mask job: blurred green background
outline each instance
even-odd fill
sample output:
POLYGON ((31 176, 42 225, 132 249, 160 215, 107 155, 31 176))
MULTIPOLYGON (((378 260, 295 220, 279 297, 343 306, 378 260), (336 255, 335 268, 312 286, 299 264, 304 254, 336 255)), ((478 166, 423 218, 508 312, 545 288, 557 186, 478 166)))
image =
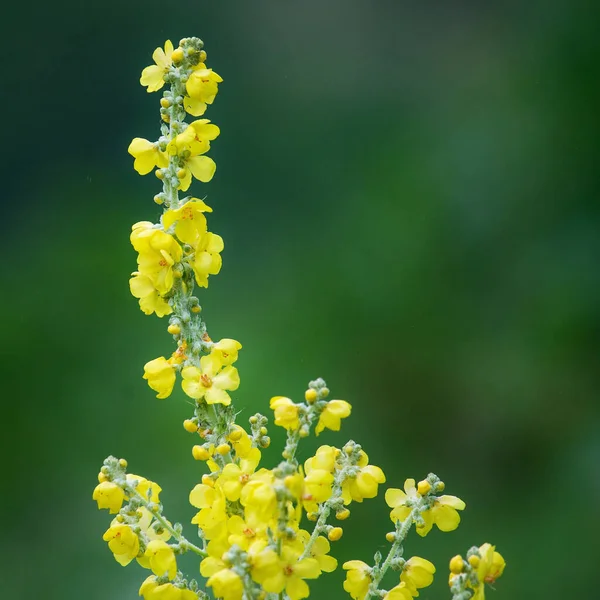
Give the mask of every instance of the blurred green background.
MULTIPOLYGON (((211 152, 219 167, 212 183, 192 188, 215 208, 209 226, 225 238, 224 268, 200 297, 212 337, 235 337, 245 345, 238 364, 243 384, 234 397, 243 421, 278 394, 300 399, 309 378, 325 377, 335 397, 351 401, 355 410, 340 434, 324 433, 318 442, 340 445, 350 437, 360 442, 394 487, 434 470, 468 506, 457 532, 409 538, 405 551, 432 559, 438 565, 438 580, 420 598, 447 598, 447 561, 452 555, 489 540, 503 553, 509 566, 490 598, 597 598, 600 521, 600 430, 598 348, 600 325, 598 121, 598 4, 555 0, 526 2, 286 1, 64 2, 13 3, 3 16, 3 205, 2 447, 0 566, 3 599, 134 599, 145 573, 136 565, 121 569, 100 538, 110 519, 90 500, 98 469, 107 454, 128 457, 131 470, 161 483, 167 515, 187 523, 193 514, 186 495, 202 473, 190 454, 192 439, 180 426, 191 410, 180 390, 167 401, 157 401, 141 377, 144 362, 172 351, 165 321, 143 316, 127 288, 136 260, 127 238, 132 222, 157 218, 155 177, 139 178, 126 151, 131 137, 156 137, 159 95, 147 95, 137 79, 156 45, 196 34, 205 40, 210 65, 226 80, 207 116, 223 129, 211 152)), ((371 560, 391 526, 382 497, 355 506, 343 540, 333 547, 338 558, 371 560)), ((342 569, 314 584, 312 598, 345 598, 342 569)), ((304 446, 304 458, 318 445, 314 440, 304 446)))

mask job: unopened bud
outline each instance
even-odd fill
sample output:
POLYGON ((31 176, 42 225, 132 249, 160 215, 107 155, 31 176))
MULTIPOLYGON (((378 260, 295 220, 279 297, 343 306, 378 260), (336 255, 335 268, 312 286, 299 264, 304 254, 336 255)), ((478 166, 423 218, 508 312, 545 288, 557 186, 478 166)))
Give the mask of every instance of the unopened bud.
POLYGON ((329 541, 333 542, 337 541, 342 538, 343 533, 343 529, 340 527, 334 527, 329 530, 327 536, 329 540, 329 541))
POLYGON ((210 454, 208 450, 204 447, 200 445, 195 445, 192 449, 192 455, 195 460, 206 461, 210 459, 210 454))
POLYGON ((169 325, 167 331, 172 335, 177 335, 181 333, 181 329, 179 325, 178 325, 174 323, 169 325))
POLYGON ((183 421, 183 426, 186 431, 190 433, 196 433, 198 428, 196 423, 192 420, 191 419, 187 419, 183 421))
POLYGON ((230 445, 226 443, 222 443, 216 447, 215 451, 219 454, 223 456, 227 455, 231 450, 231 446, 230 445))
POLYGON ((305 400, 310 404, 314 403, 317 399, 318 395, 315 389, 310 388, 305 391, 305 400))
POLYGON ((460 574, 464 569, 464 563, 463 558, 459 555, 455 555, 450 561, 449 567, 451 573, 456 574, 460 574))
POLYGON ((431 485, 427 480, 420 480, 417 486, 417 490, 420 495, 425 495, 432 490, 431 485))
POLYGON ((171 56, 171 60, 175 63, 180 63, 184 58, 184 52, 182 48, 178 47, 172 52, 171 56))

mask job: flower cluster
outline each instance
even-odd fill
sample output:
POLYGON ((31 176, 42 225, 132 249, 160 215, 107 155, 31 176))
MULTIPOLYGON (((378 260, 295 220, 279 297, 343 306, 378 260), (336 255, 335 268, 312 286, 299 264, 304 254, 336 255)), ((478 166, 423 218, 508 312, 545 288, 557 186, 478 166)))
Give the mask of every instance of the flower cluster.
MULTIPOLYGON (((160 400, 171 396, 179 376, 183 393, 192 401, 193 413, 182 423, 185 430, 196 437, 190 454, 206 467, 203 476, 189 493, 189 502, 197 511, 190 522, 198 528, 198 545, 185 538, 181 523, 171 523, 163 513, 159 484, 128 472, 125 459, 106 458, 92 496, 99 506, 115 516, 103 536, 116 561, 124 567, 134 561, 151 573, 142 583, 138 593, 146 600, 203 600, 209 596, 196 580, 187 578, 179 567, 179 556, 191 552, 199 558, 199 573, 214 596, 225 600, 302 599, 310 596, 309 582, 337 569, 337 559, 331 555, 331 544, 340 540, 352 504, 376 497, 386 475, 372 463, 360 444, 350 440, 340 448, 322 444, 313 455, 300 462, 297 455, 301 439, 329 430, 337 432, 353 410, 347 401, 332 398, 323 378, 310 381, 301 401, 278 395, 270 401, 275 426, 285 429, 286 441, 279 463, 270 468, 263 465, 263 450, 270 445, 268 419, 259 413, 249 418, 247 428, 237 423, 231 394, 241 386, 236 363, 242 346, 236 339, 224 338, 214 343, 208 333, 194 289, 208 287, 209 276, 220 273, 223 238, 208 230, 207 215, 213 211, 200 197, 184 196, 194 179, 207 184, 213 177, 217 166, 207 153, 221 131, 206 118, 185 122, 188 115, 199 118, 214 101, 222 78, 208 67, 202 41, 196 38, 184 38, 175 49, 169 40, 153 53, 154 64, 144 69, 140 80, 150 93, 165 89, 160 101, 161 135, 155 142, 136 137, 129 146, 136 171, 142 175, 154 170, 163 187, 153 200, 165 209, 157 223, 142 221, 133 225, 130 239, 137 256, 137 268, 130 280, 131 292, 146 315, 169 316, 168 332, 174 339, 174 348, 169 357, 161 356, 145 363, 143 377, 160 400)), ((441 494, 445 484, 432 474, 422 481, 407 479, 403 490, 391 488, 384 494, 395 529, 385 537, 391 546, 385 560, 378 551, 371 566, 357 559, 342 564, 347 573, 344 588, 354 600, 376 597, 391 600, 410 600, 433 581, 435 566, 419 556, 404 559, 403 543, 413 525, 422 537, 436 527, 445 532, 457 529, 465 503, 457 497, 441 494), (398 572, 397 584, 389 590, 380 587, 388 568, 398 572)), ((469 551, 467 561, 454 557, 450 582, 455 600, 483 599, 483 586, 500 575, 505 563, 489 544, 469 551)))
POLYGON ((492 585, 502 575, 506 564, 501 554, 495 551, 495 546, 485 542, 482 546, 470 548, 466 555, 466 560, 458 554, 452 558, 449 566, 450 570, 449 583, 453 600, 485 600, 485 584, 492 585))

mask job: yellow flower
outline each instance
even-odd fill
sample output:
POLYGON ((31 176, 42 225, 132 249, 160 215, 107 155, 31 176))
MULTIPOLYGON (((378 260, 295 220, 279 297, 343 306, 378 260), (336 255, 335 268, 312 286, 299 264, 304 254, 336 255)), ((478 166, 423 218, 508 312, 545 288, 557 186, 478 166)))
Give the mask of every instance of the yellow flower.
POLYGON ((171 313, 172 309, 166 300, 161 297, 149 277, 138 272, 134 272, 129 282, 131 292, 133 296, 139 299, 140 308, 146 315, 150 315, 154 313, 160 318, 171 313))
POLYGON ((372 580, 370 575, 371 571, 370 567, 362 561, 356 560, 351 560, 343 564, 343 569, 348 571, 343 586, 345 591, 347 591, 354 600, 363 600, 367 593, 370 584, 372 580))
POLYGON ((412 596, 418 596, 418 588, 423 588, 429 586, 433 581, 433 576, 435 572, 435 566, 428 560, 418 557, 412 557, 404 564, 400 578, 401 582, 406 585, 412 596))
POLYGON ((156 577, 152 575, 147 578, 142 584, 139 591, 139 595, 143 596, 144 600, 198 600, 197 594, 186 588, 180 588, 170 583, 158 584, 156 577))
POLYGON ((182 161, 183 174, 180 178, 179 190, 186 191, 191 184, 192 176, 205 183, 211 180, 216 170, 216 163, 209 157, 203 156, 210 148, 210 142, 218 137, 220 132, 219 128, 208 120, 202 119, 193 122, 167 146, 167 154, 172 156, 179 155, 182 161))
POLYGON ((408 586, 403 582, 402 582, 390 590, 384 595, 384 600, 412 600, 413 596, 408 586))
POLYGON ((339 452, 338 448, 326 445, 321 445, 318 449, 314 457, 311 457, 305 461, 304 465, 305 471, 308 474, 314 469, 324 470, 328 472, 333 473, 335 469, 335 465, 336 457, 339 452))
POLYGON ((170 235, 157 229, 148 229, 136 235, 133 245, 135 250, 139 253, 138 260, 139 272, 149 278, 157 291, 162 296, 171 290, 174 281, 173 266, 181 260, 183 251, 179 243, 170 235))
POLYGON ((182 371, 183 382, 182 387, 185 393, 190 397, 197 400, 203 399, 208 404, 219 404, 228 405, 232 402, 226 390, 233 391, 238 389, 240 381, 237 369, 231 365, 223 367, 220 361, 214 354, 200 358, 200 368, 193 366, 185 367, 182 371))
POLYGON ((127 481, 131 486, 135 486, 136 492, 148 501, 157 502, 159 501, 159 495, 162 490, 162 488, 156 483, 143 477, 132 474, 127 474, 126 477, 127 481))
POLYGON ((177 572, 177 567, 175 555, 173 549, 165 541, 159 540, 153 540, 148 543, 144 556, 148 561, 149 567, 156 576, 162 576, 167 575, 170 580, 174 579, 177 572))
MULTIPOLYGON (((327 573, 332 572, 337 568, 337 560, 328 554, 330 551, 330 544, 326 537, 318 536, 312 546, 309 552, 309 557, 316 559, 319 565, 320 570, 327 573)), ((300 529, 299 534, 304 546, 310 537, 309 532, 300 529)))
POLYGON ((208 287, 208 275, 215 275, 219 273, 222 265, 222 260, 220 254, 224 248, 224 243, 222 237, 209 231, 200 236, 196 246, 193 267, 197 284, 201 287, 208 287))
POLYGON ((319 420, 315 429, 315 433, 317 436, 326 428, 335 431, 339 431, 341 427, 341 419, 349 416, 351 412, 351 406, 348 402, 341 400, 333 400, 328 402, 320 415, 319 420))
POLYGON ((206 584, 208 587, 212 587, 215 597, 225 600, 241 600, 243 595, 244 588, 242 580, 235 572, 230 569, 223 569, 210 576, 206 584))
POLYGON ((93 492, 93 498, 97 503, 99 509, 109 509, 110 514, 115 514, 119 512, 125 498, 125 495, 121 487, 113 482, 106 481, 98 484, 93 492))
POLYGON ((404 491, 396 488, 390 488, 386 490, 385 496, 385 500, 389 507, 393 509, 390 514, 390 517, 393 522, 399 521, 403 521, 408 517, 412 510, 412 506, 420 497, 417 491, 414 479, 410 478, 405 480, 404 491))
POLYGON ((212 209, 201 200, 193 198, 177 209, 170 209, 165 212, 162 218, 165 229, 169 229, 175 222, 175 235, 183 242, 192 245, 196 244, 199 236, 206 231, 207 222, 203 212, 212 212, 212 209))
POLYGON ((497 579, 502 575, 506 564, 504 559, 501 554, 495 551, 495 546, 485 542, 479 549, 480 559, 477 569, 477 576, 479 583, 471 600, 485 600, 485 583, 493 585, 497 579))
MULTIPOLYGON (((421 513, 423 523, 416 526, 417 533, 423 537, 431 530, 434 524, 442 531, 447 532, 456 529, 460 522, 460 517, 457 511, 464 509, 466 505, 462 500, 454 496, 444 495, 435 499, 431 508, 421 513)), ((404 521, 410 514, 414 505, 421 497, 416 488, 414 479, 410 478, 405 481, 404 490, 392 488, 388 489, 385 496, 386 502, 392 509, 390 516, 392 521, 404 521)))
POLYGON ((265 537, 267 525, 262 528, 250 527, 242 517, 238 515, 233 515, 228 519, 227 528, 229 533, 228 542, 231 545, 238 545, 242 550, 247 551, 250 545, 257 540, 265 537))
POLYGON ((243 487, 240 498, 240 502, 245 509, 245 518, 247 523, 253 528, 261 528, 266 524, 270 524, 274 518, 278 511, 276 493, 273 485, 274 481, 274 476, 271 470, 265 469, 261 469, 255 473, 250 481, 243 487))
POLYGON ((321 572, 318 561, 313 558, 306 558, 299 560, 300 554, 297 550, 283 545, 280 556, 273 557, 271 550, 266 550, 256 556, 253 561, 252 578, 259 583, 266 592, 279 594, 285 589, 287 596, 292 600, 300 600, 309 596, 309 588, 304 579, 313 579, 319 577, 321 572))
POLYGON ((221 490, 204 484, 197 484, 190 493, 189 498, 190 505, 200 509, 191 522, 197 524, 203 531, 205 538, 210 540, 227 539, 227 527, 226 498, 221 490))
POLYGON ((240 497, 242 489, 246 485, 257 466, 260 459, 260 454, 254 456, 254 460, 242 459, 239 465, 233 463, 229 463, 225 465, 217 481, 218 484, 229 501, 237 501, 240 497))
POLYGON ((212 347, 212 353, 218 357, 223 365, 229 365, 238 360, 238 351, 243 347, 238 341, 228 338, 223 338, 212 347))
POLYGON ((334 477, 331 472, 321 469, 311 469, 304 479, 304 491, 302 497, 303 504, 306 511, 311 512, 316 512, 319 504, 330 498, 332 494, 332 486, 334 477))
POLYGON ((156 398, 163 399, 168 397, 172 392, 176 380, 175 369, 163 356, 150 361, 144 365, 144 373, 143 378, 147 380, 149 387, 158 393, 156 398))
POLYGON ((357 464, 358 471, 356 476, 345 479, 342 485, 342 497, 346 505, 353 501, 361 502, 366 498, 373 498, 377 495, 378 489, 378 485, 385 482, 385 476, 383 472, 379 467, 368 464, 368 456, 361 450, 359 460, 357 464))
POLYGON ((134 169, 141 175, 147 174, 155 168, 166 168, 168 165, 168 158, 159 148, 157 143, 153 143, 143 138, 136 138, 133 139, 128 148, 128 153, 134 157, 134 169))
POLYGON ((117 524, 110 527, 103 535, 103 540, 107 542, 110 550, 112 551, 116 561, 123 566, 127 565, 136 557, 139 552, 139 541, 138 537, 128 525, 122 524, 117 524))
POLYGON ((275 419, 274 421, 275 425, 280 426, 288 430, 297 430, 300 424, 299 419, 299 407, 291 399, 281 396, 277 396, 270 399, 270 407, 274 412, 275 419))
POLYGON ((143 69, 140 80, 141 85, 147 86, 147 92, 155 92, 162 88, 164 84, 164 76, 168 71, 172 63, 171 56, 173 52, 173 45, 171 41, 167 40, 164 46, 164 51, 161 47, 156 48, 152 55, 155 64, 147 67, 143 69))
MULTIPOLYGON (((218 92, 218 86, 223 80, 218 74, 211 69, 206 68, 206 64, 200 63, 191 74, 186 84, 186 89, 190 98, 204 104, 212 104, 218 92)), ((197 112, 202 109, 199 103, 191 103, 189 106, 197 112)), ((185 109, 192 114, 195 114, 188 110, 188 105, 185 109)))

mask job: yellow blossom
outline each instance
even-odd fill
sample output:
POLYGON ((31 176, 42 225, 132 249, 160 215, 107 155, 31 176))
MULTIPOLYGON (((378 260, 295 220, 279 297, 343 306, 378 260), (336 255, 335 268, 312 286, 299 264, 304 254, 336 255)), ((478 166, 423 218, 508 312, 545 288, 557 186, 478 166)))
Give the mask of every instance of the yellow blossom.
POLYGON ((156 483, 143 477, 130 473, 126 475, 127 482, 132 486, 135 486, 136 493, 142 496, 146 500, 154 502, 159 502, 159 495, 162 490, 162 488, 156 483))
MULTIPOLYGON (((186 89, 190 98, 204 104, 212 104, 218 92, 218 86, 223 80, 218 74, 211 69, 208 69, 204 63, 200 63, 191 74, 186 84, 186 89)), ((201 109, 200 105, 192 103, 191 106, 197 113, 201 109)), ((189 113, 188 107, 185 108, 189 113)))
MULTIPOLYGON (((460 517, 457 511, 464 509, 466 505, 462 500, 454 496, 444 495, 435 499, 431 508, 421 513, 423 522, 417 525, 416 530, 418 534, 424 537, 430 531, 434 524, 442 531, 447 532, 456 529, 460 522, 460 517)), ((410 514, 414 505, 421 497, 417 490, 414 478, 410 478, 405 481, 404 491, 394 488, 387 489, 385 497, 386 503, 393 509, 389 515, 392 521, 404 521, 410 514)))
POLYGON ((189 499, 190 504, 200 510, 191 521, 202 529, 205 536, 208 540, 226 538, 228 534, 227 529, 227 525, 226 498, 221 489, 204 484, 197 484, 190 493, 189 499))
POLYGON ((157 398, 162 399, 167 398, 171 394, 176 380, 175 369, 163 356, 150 361, 144 365, 144 373, 143 378, 147 380, 150 388, 157 392, 157 398))
POLYGON ((277 396, 270 399, 270 408, 274 411, 275 419, 274 421, 275 425, 283 427, 287 430, 296 430, 299 426, 299 407, 291 399, 281 396, 277 396))
POLYGON ((235 391, 239 386, 240 381, 237 369, 230 365, 223 367, 217 356, 211 354, 200 359, 200 368, 193 366, 185 367, 182 371, 183 380, 182 385, 184 392, 190 397, 197 400, 203 399, 208 404, 219 404, 228 405, 232 402, 227 391, 235 391))
POLYGON ((412 596, 418 596, 418 588, 423 588, 429 586, 433 581, 433 576, 435 572, 435 566, 428 560, 416 556, 411 558, 404 564, 400 578, 401 582, 405 584, 409 590, 412 596))
POLYGON ((137 137, 133 139, 128 148, 128 153, 134 157, 134 169, 141 175, 147 174, 155 168, 166 168, 168 165, 168 157, 159 149, 158 144, 143 138, 137 137))
POLYGON ((119 512, 125 498, 125 495, 121 487, 113 482, 105 481, 98 484, 94 490, 93 494, 93 498, 97 503, 99 509, 109 509, 110 514, 115 514, 119 512))
POLYGON ((193 122, 167 146, 167 154, 172 156, 179 155, 183 162, 179 188, 184 192, 191 186, 192 176, 205 183, 211 180, 216 170, 216 165, 213 159, 204 155, 210 148, 210 141, 214 140, 220 133, 219 128, 205 119, 193 122))
POLYGON ((311 457, 305 461, 304 465, 305 471, 308 474, 314 469, 324 470, 333 474, 335 467, 336 457, 339 452, 337 448, 327 445, 323 445, 318 448, 314 457, 311 457))
POLYGON ((208 275, 215 275, 219 273, 222 265, 222 259, 220 255, 224 248, 224 243, 222 237, 216 234, 210 232, 206 232, 198 239, 195 250, 195 258, 193 267, 197 284, 201 287, 208 287, 208 275))
MULTIPOLYGON (((326 537, 318 536, 311 547, 308 556, 317 560, 320 570, 327 573, 332 572, 337 568, 337 560, 333 557, 329 555, 330 549, 330 544, 326 537)), ((299 530, 298 535, 304 546, 310 538, 309 532, 304 530, 299 530)))
POLYGON ((388 591, 384 596, 384 600, 412 600, 413 596, 410 589, 405 582, 401 582, 401 583, 388 591))
POLYGON ((311 469, 304 479, 304 489, 302 499, 305 510, 309 512, 316 512, 319 504, 324 502, 330 498, 332 494, 332 486, 334 477, 331 472, 321 469, 311 469))
POLYGON ((139 272, 149 278, 157 291, 162 296, 171 290, 174 281, 173 266, 182 259, 182 249, 178 242, 170 235, 157 229, 146 229, 134 237, 132 232, 132 243, 135 250, 139 253, 138 260, 139 272))
POLYGON ((333 400, 328 402, 320 415, 319 420, 315 429, 315 433, 317 436, 326 428, 335 431, 339 431, 341 427, 341 419, 349 416, 351 412, 351 406, 348 402, 341 400, 333 400))
POLYGON ((476 570, 479 583, 471 600, 485 600, 485 583, 493 585, 497 579, 502 575, 506 564, 504 559, 501 554, 495 551, 495 546, 485 542, 479 549, 480 560, 476 570))
POLYGON ((110 550, 112 551, 116 561, 123 566, 127 565, 136 557, 139 552, 139 541, 138 537, 133 531, 129 525, 123 524, 115 524, 106 531, 103 536, 103 540, 107 542, 110 550))
POLYGON ((219 357, 220 360, 223 365, 229 365, 238 360, 238 351, 243 348, 240 343, 233 339, 225 338, 214 344, 212 348, 212 353, 219 357))
POLYGON ((228 534, 228 543, 231 545, 238 545, 242 550, 247 551, 250 545, 256 541, 256 540, 264 538, 266 535, 267 524, 259 528, 250 526, 240 515, 234 515, 229 518, 227 524, 228 534))
POLYGON ((377 495, 378 489, 378 485, 385 482, 385 476, 383 472, 379 467, 368 464, 368 456, 361 450, 359 460, 357 464, 358 473, 353 477, 349 477, 345 479, 342 485, 342 497, 346 505, 353 501, 361 502, 366 498, 373 498, 377 495))
POLYGON ((139 299, 140 308, 146 315, 150 315, 154 313, 160 318, 171 313, 172 309, 166 300, 160 296, 149 277, 138 272, 134 272, 129 280, 130 290, 133 296, 139 299))
POLYGON ((174 579, 177 572, 177 567, 175 555, 173 549, 164 540, 153 540, 148 543, 144 556, 148 560, 149 566, 153 573, 157 576, 162 576, 167 575, 170 580, 174 579))
POLYGON ((348 571, 343 586, 345 591, 347 591, 354 600, 364 600, 371 582, 370 567, 362 561, 358 560, 351 560, 343 564, 343 569, 348 571))
POLYGON ((161 47, 156 48, 152 55, 155 64, 147 67, 143 69, 140 80, 141 85, 147 86, 147 92, 155 92, 162 88, 164 84, 164 76, 168 71, 172 63, 173 44, 170 40, 166 40, 164 47, 164 51, 161 47))
POLYGON ((170 229, 173 224, 175 224, 175 235, 183 242, 192 245, 196 244, 199 236, 206 231, 207 223, 204 212, 212 212, 212 209, 201 200, 193 198, 177 209, 171 209, 166 211, 162 218, 163 225, 166 229, 170 229))
POLYGON ((229 501, 237 501, 240 497, 242 489, 246 485, 257 466, 260 459, 260 453, 256 453, 252 459, 242 459, 239 464, 229 463, 225 465, 216 483, 222 488, 225 495, 229 501))
POLYGON ((261 469, 255 473, 250 481, 243 487, 240 498, 240 502, 245 509, 245 514, 246 522, 253 528, 260 527, 272 520, 278 512, 277 505, 277 499, 273 484, 274 480, 273 473, 267 469, 261 469))
POLYGON ((266 550, 254 557, 252 572, 252 578, 259 583, 266 592, 278 594, 285 590, 290 600, 300 600, 309 596, 309 588, 304 579, 310 579, 317 578, 321 572, 318 561, 313 558, 306 558, 299 560, 300 554, 297 550, 284 545, 279 556, 273 557, 272 551, 266 550))
POLYGON ((147 578, 142 584, 138 593, 146 600, 197 600, 197 594, 186 588, 181 588, 169 583, 159 584, 153 574, 147 578))
POLYGON ((208 587, 212 587, 215 597, 225 600, 241 600, 243 595, 244 588, 243 583, 239 575, 230 569, 223 569, 210 576, 206 584, 208 587))

